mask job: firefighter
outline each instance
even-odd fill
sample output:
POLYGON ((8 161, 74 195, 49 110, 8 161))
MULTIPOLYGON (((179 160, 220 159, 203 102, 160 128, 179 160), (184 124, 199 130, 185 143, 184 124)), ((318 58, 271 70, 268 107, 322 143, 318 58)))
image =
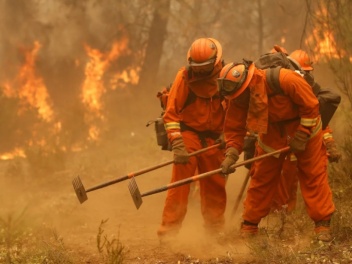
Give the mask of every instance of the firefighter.
MULTIPOLYGON (((293 211, 296 206, 298 185, 297 170, 297 160, 294 154, 291 153, 286 159, 285 164, 284 162, 280 183, 279 181, 278 190, 273 201, 273 210, 284 210, 289 213, 293 211)), ((304 51, 299 49, 294 51, 289 55, 289 59, 299 66, 304 71, 305 77, 313 88, 313 92, 317 97, 320 90, 320 85, 314 81, 314 77, 312 73, 313 69, 313 63, 308 54, 304 51)), ((330 163, 337 162, 341 159, 341 155, 337 148, 335 141, 332 134, 332 130, 328 125, 323 130, 323 143, 326 147, 328 159, 330 163)))
MULTIPOLYGON (((222 173, 226 175, 232 172, 231 166, 236 163, 242 150, 247 130, 258 134, 258 142, 256 146, 256 157, 285 147, 288 145, 297 158, 298 177, 308 214, 315 224, 316 238, 321 241, 332 241, 330 230, 330 220, 335 208, 332 199, 332 194, 328 181, 326 148, 322 141, 323 135, 319 110, 319 103, 308 83, 296 72, 282 68, 279 74, 279 82, 284 96, 270 96, 273 92, 266 80, 265 71, 256 68, 253 62, 245 60, 241 63, 229 63, 222 69, 218 82, 220 93, 230 100, 224 124, 224 133, 226 144, 226 156, 221 165, 222 173)), ((270 212, 272 203, 280 178, 283 163, 288 153, 283 153, 279 155, 267 157, 256 161, 252 166, 252 174, 244 203, 243 220, 241 227, 242 238, 258 234, 258 223, 270 212)))
MULTIPOLYGON (((167 106, 163 118, 169 141, 171 142, 174 161, 172 172, 171 183, 193 176, 195 172, 204 173, 219 168, 224 158, 224 149, 216 148, 195 156, 189 157, 188 153, 193 152, 205 147, 218 143, 221 137, 225 113, 225 105, 221 99, 217 87, 217 79, 223 66, 222 53, 222 47, 216 39, 210 38, 199 38, 192 43, 187 54, 188 66, 180 69, 177 74, 170 90, 167 106), (190 92, 194 93, 194 98, 183 108, 190 92)), ((204 228, 211 234, 216 235, 222 233, 224 226, 224 215, 227 197, 225 188, 226 180, 220 173, 208 178, 201 179, 199 183, 200 193, 201 212, 204 220, 204 228)), ((162 215, 162 221, 157 233, 161 242, 169 240, 178 233, 186 214, 190 189, 190 185, 184 185, 179 187, 168 190, 162 215)))

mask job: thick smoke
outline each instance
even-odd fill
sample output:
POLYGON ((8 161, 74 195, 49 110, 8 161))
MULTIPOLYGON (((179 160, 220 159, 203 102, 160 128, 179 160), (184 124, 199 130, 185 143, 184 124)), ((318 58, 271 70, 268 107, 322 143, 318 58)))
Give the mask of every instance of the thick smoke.
MULTIPOLYGON (((1 97, 2 109, 0 119, 8 123, 0 129, 0 133, 7 142, 6 146, 0 147, 0 153, 10 151, 16 147, 21 147, 33 140, 33 131, 38 130, 35 134, 37 140, 52 134, 53 127, 55 122, 60 122, 61 133, 56 134, 52 144, 56 146, 68 146, 83 144, 88 136, 87 118, 81 98, 81 92, 82 84, 85 78, 85 66, 89 60, 85 46, 91 47, 104 53, 110 49, 114 41, 119 41, 122 35, 119 28, 119 14, 117 5, 111 5, 112 1, 76 1, 30 0, 26 1, 14 0, 2 0, 0 4, 0 19, 1 29, 0 54, 1 62, 0 83, 1 91, 4 91, 6 85, 15 93, 20 91, 22 83, 18 82, 19 72, 25 61, 25 54, 34 49, 35 43, 39 43, 40 47, 35 62, 35 73, 38 78, 42 79, 47 91, 53 110, 55 118, 52 123, 48 124, 39 119, 36 109, 27 109, 27 114, 12 115, 11 125, 6 112, 19 112, 23 103, 19 98, 9 98, 5 96, 1 97), (17 137, 12 137, 8 131, 12 131, 17 137)), ((118 66, 112 64, 111 69, 118 70, 118 66)), ((109 80, 104 80, 105 84, 109 86, 109 80)), ((45 139, 47 145, 52 139, 45 139)), ((114 113, 114 108, 109 110, 114 113)), ((106 75, 109 75, 108 69, 106 75)))

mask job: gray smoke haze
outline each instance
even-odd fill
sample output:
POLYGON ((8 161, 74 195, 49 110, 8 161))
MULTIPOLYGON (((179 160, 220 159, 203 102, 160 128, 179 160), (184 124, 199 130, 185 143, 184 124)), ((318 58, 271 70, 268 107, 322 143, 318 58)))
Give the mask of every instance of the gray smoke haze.
MULTIPOLYGON (((0 0, 0 25, 1 29, 0 44, 0 87, 9 82, 13 90, 18 90, 20 85, 16 80, 18 76, 20 68, 25 63, 25 53, 33 49, 35 41, 41 45, 35 63, 35 72, 38 77, 42 78, 47 89, 56 117, 61 123, 64 131, 57 144, 69 145, 81 140, 85 140, 87 136, 87 129, 84 110, 80 98, 81 89, 84 78, 84 68, 89 59, 85 49, 86 45, 104 52, 110 50, 113 42, 118 41, 123 34, 118 26, 120 24, 118 8, 119 4, 111 5, 114 1, 104 1, 104 4, 94 0, 86 1, 78 1, 30 0, 26 1, 16 0, 0 0)), ((51 128, 39 122, 33 110, 30 117, 24 115, 14 117, 15 121, 13 121, 0 131, 7 144, 0 148, 0 152, 11 150, 15 144, 21 145, 30 140, 30 135, 35 125, 44 134, 51 128), (10 136, 8 131, 12 131, 19 139, 10 136)), ((9 120, 9 116, 5 114, 7 106, 10 112, 17 112, 21 102, 3 98, 1 120, 9 120)), ((123 56, 109 70, 121 70, 131 60, 123 56)), ((113 102, 108 106, 117 108, 113 96, 109 100, 113 102)), ((110 108, 110 112, 116 112, 115 108, 110 108)))
MULTIPOLYGON (((142 64, 153 12, 153 0, 118 1, 114 0, 0 0, 0 86, 15 79, 24 60, 24 52, 33 49, 36 40, 41 46, 36 61, 36 73, 43 79, 53 105, 53 109, 66 134, 60 140, 70 144, 86 137, 85 111, 79 98, 85 75, 84 70, 89 58, 85 49, 86 44, 102 52, 110 51, 113 41, 118 41, 125 37, 129 39, 128 47, 130 51, 113 62, 102 78, 105 86, 110 85, 110 76, 129 67, 136 67, 142 64)), ((184 1, 171 0, 168 27, 159 68, 159 74, 154 87, 147 87, 151 95, 145 98, 150 103, 144 106, 150 111, 154 111, 150 116, 157 115, 159 110, 155 95, 162 85, 171 83, 179 67, 185 65, 187 50, 194 39, 206 36, 218 38, 223 47, 223 56, 226 62, 238 61, 243 58, 256 59, 262 52, 271 50, 273 44, 280 44, 284 40, 285 46, 289 52, 300 47, 301 36, 304 24, 304 15, 305 1, 279 1, 277 5, 263 4, 262 9, 262 20, 259 20, 258 6, 254 3, 246 3, 237 0, 225 1, 223 6, 216 0, 195 1, 189 4, 184 1), (263 30, 260 34, 258 23, 263 30)), ((124 94, 121 96, 122 90, 108 92, 104 97, 109 123, 118 124, 123 116, 131 122, 145 123, 135 119, 148 113, 145 109, 135 114, 140 104, 124 94), (121 111, 124 115, 118 115, 121 111)), ((32 130, 30 122, 24 122, 24 117, 13 124, 8 124, 7 129, 0 128, 0 136, 7 138, 7 142, 16 142, 13 138, 9 139, 8 130, 21 131, 20 135, 26 135, 32 130)), ((9 119, 2 110, 0 121, 9 119)), ((12 105, 11 111, 18 110, 12 105)), ((29 139, 24 136, 24 141, 29 139)))

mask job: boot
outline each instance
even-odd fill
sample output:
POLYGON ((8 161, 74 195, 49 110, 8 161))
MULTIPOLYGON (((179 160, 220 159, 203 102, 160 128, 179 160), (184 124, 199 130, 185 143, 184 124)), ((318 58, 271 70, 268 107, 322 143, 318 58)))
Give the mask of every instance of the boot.
POLYGON ((316 239, 319 241, 326 242, 330 242, 334 239, 333 238, 330 231, 330 220, 322 220, 324 221, 319 221, 315 223, 315 228, 314 230, 316 235, 316 239))
POLYGON ((179 230, 180 229, 173 226, 169 226, 161 225, 157 231, 157 233, 159 240, 161 246, 166 246, 174 243, 178 234, 179 230))
POLYGON ((258 233, 258 224, 252 223, 245 220, 241 223, 240 235, 242 239, 243 238, 244 239, 251 238, 255 237, 258 233))

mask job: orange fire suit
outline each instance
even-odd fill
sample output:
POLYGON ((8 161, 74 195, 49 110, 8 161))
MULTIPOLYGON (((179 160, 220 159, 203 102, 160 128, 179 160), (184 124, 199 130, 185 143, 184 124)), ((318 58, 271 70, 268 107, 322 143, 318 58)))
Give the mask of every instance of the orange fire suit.
MULTIPOLYGON (((186 68, 181 68, 177 74, 170 91, 167 107, 163 118, 170 142, 178 137, 182 137, 186 148, 189 153, 196 151, 207 146, 213 145, 220 136, 222 132, 224 119, 226 110, 226 106, 221 100, 217 90, 216 80, 223 65, 215 65, 212 75, 207 78, 200 79, 190 76, 186 68), (195 100, 183 109, 186 100, 190 89, 196 94, 195 100)), ((227 200, 225 187, 226 179, 218 173, 212 176, 199 180, 201 211, 204 221, 205 228, 211 232, 220 232, 224 225, 224 214, 227 200)), ((188 200, 190 189, 190 185, 185 185, 168 190, 166 199, 162 215, 162 222, 157 232, 160 237, 170 234, 174 234, 178 232, 186 215, 188 200)), ((195 156, 190 157, 189 163, 185 164, 174 164, 172 170, 172 175, 171 182, 178 181, 193 176, 197 170, 199 174, 218 169, 224 158, 224 150, 216 148, 195 156)))
MULTIPOLYGON (((298 184, 298 180, 297 173, 298 173, 297 166, 297 160, 294 154, 291 153, 291 155, 287 156, 283 165, 282 174, 281 172, 280 180, 277 191, 274 197, 272 209, 275 210, 280 210, 285 209, 288 213, 293 211, 296 207, 297 197, 298 184)), ((332 136, 332 130, 327 126, 323 131, 323 140, 324 144, 330 141, 334 140, 332 136)))
MULTIPOLYGON (((326 149, 322 141, 323 138, 319 110, 319 103, 311 88, 301 76, 294 72, 286 69, 281 69, 279 77, 280 86, 283 91, 283 95, 270 96, 273 92, 267 83, 264 70, 255 69, 253 76, 246 90, 237 98, 230 102, 224 125, 224 134, 227 144, 227 148, 233 147, 241 152, 243 147, 243 139, 250 124, 263 120, 268 120, 266 132, 259 133, 258 142, 256 149, 256 156, 286 147, 297 130, 302 131, 310 136, 304 151, 295 153, 297 160, 298 177, 303 198, 305 202, 308 214, 313 221, 329 220, 335 209, 332 199, 332 194, 328 182, 326 149), (264 111, 255 112, 256 99, 267 95, 267 117, 264 111), (262 90, 262 94, 255 92, 262 90)), ((279 183, 284 161, 288 153, 282 153, 277 156, 272 156, 258 160, 252 165, 252 175, 244 204, 243 220, 257 225, 270 211, 273 199, 279 183)), ((262 104, 259 109, 264 109, 262 104)))

